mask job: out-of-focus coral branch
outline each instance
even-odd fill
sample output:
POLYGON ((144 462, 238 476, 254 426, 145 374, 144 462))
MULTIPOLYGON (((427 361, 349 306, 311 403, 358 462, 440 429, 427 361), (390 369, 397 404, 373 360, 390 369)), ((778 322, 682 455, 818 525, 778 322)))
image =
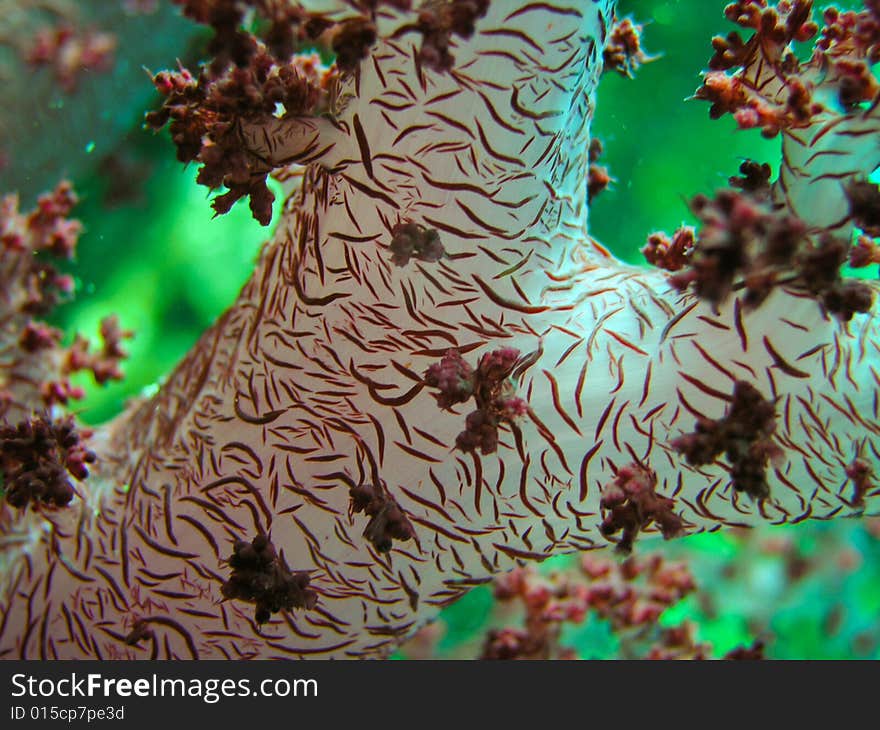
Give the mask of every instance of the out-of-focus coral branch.
POLYGON ((2 416, 11 421, 29 417, 31 413, 84 397, 83 389, 70 385, 68 375, 83 370, 90 370, 99 384, 123 378, 118 365, 127 355, 121 346, 121 341, 132 336, 132 332, 121 329, 115 315, 101 321, 102 353, 89 353, 89 341, 78 333, 69 347, 61 346, 62 333, 41 319, 49 314, 62 299, 73 295, 73 278, 57 269, 59 262, 73 260, 82 225, 69 215, 78 200, 70 184, 64 180, 50 193, 42 195, 32 212, 20 212, 16 195, 5 196, 0 203, 0 278, 3 293, 0 305, 0 390, 2 394, 2 416))
POLYGON ((64 180, 52 192, 41 195, 33 211, 20 212, 17 195, 9 195, 0 200, 0 405, 0 483, 4 499, 0 507, 0 571, 14 570, 23 549, 53 525, 53 514, 67 506, 77 495, 83 500, 88 496, 78 491, 78 485, 89 476, 88 466, 97 460, 88 444, 92 431, 79 428, 71 415, 65 415, 65 407, 85 394, 80 387, 71 385, 68 375, 81 370, 92 370, 97 383, 123 378, 118 363, 127 356, 120 343, 133 334, 120 328, 116 317, 109 317, 101 322, 102 353, 90 353, 88 340, 77 333, 71 346, 62 346, 62 333, 43 320, 59 302, 73 294, 73 278, 61 272, 57 266, 74 258, 82 225, 70 215, 78 200, 70 184, 64 180))
POLYGON ((591 614, 607 622, 619 638, 621 658, 676 659, 704 659, 709 657, 711 647, 694 641, 693 624, 687 623, 664 629, 659 628, 658 619, 668 609, 696 590, 694 579, 685 564, 668 561, 657 554, 644 558, 631 557, 622 562, 587 554, 579 562, 579 570, 556 571, 543 576, 533 568, 518 568, 495 581, 494 594, 500 605, 520 602, 525 612, 522 629, 511 626, 489 630, 482 652, 482 659, 564 659, 577 658, 573 649, 561 642, 562 627, 582 623, 591 614))
POLYGON ((18 211, 18 199, 14 194, 4 198, 0 212, 0 275, 3 295, 0 319, 2 326, 2 387, 5 417, 14 419, 46 405, 46 396, 63 390, 69 392, 69 388, 63 385, 57 361, 61 333, 37 319, 51 311, 62 297, 72 293, 73 279, 56 268, 56 261, 73 258, 81 227, 80 223, 68 216, 77 201, 71 186, 63 181, 52 193, 41 196, 35 209, 26 214, 18 211))
POLYGON ((143 66, 156 66, 178 56, 189 61, 188 45, 194 29, 170 3, 112 1, 102 2, 79 2, 75 0, 0 0, 0 80, 3 86, 4 103, 0 109, 0 192, 19 191, 24 206, 31 206, 41 192, 55 185, 62 174, 74 179, 99 168, 101 161, 116 151, 147 104, 152 104, 154 92, 144 78, 143 66), (101 113, 113 105, 116 113, 101 113))
POLYGON ((60 87, 68 93, 75 92, 79 75, 84 73, 106 71, 112 64, 116 41, 112 34, 90 30, 80 31, 68 25, 61 25, 56 27, 40 29, 26 53, 26 61, 35 66, 47 66, 51 67, 60 87))

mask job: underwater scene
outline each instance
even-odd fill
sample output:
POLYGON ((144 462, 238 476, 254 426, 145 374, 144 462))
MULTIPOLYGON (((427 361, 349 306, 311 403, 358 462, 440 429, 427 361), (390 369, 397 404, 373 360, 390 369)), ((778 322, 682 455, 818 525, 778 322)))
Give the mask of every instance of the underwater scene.
POLYGON ((0 0, 0 657, 7 659, 295 658, 488 659, 875 659, 880 657, 880 247, 880 80, 880 3, 875 0, 571 0, 543 3, 514 0, 0 0))

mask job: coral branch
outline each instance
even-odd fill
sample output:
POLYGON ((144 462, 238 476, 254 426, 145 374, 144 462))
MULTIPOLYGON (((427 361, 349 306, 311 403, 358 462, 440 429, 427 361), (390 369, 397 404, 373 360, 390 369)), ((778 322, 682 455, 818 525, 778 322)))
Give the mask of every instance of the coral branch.
MULTIPOLYGON (((265 60, 289 46, 282 26, 249 46, 236 13, 258 3, 184 3, 189 10, 227 8, 230 18, 204 17, 217 31, 218 68, 158 78, 169 88, 164 112, 185 158, 202 163, 203 182, 228 188, 219 207, 247 194, 265 218, 264 176, 293 161, 308 162, 275 234, 239 297, 162 385, 95 436, 96 467, 83 492, 27 543, 29 571, 9 569, 1 606, 9 626, 29 626, 34 612, 57 617, 49 644, 33 632, 0 632, 0 649, 8 655, 143 657, 145 637, 166 657, 381 657, 467 590, 526 561, 605 546, 615 534, 625 550, 643 530, 664 535, 867 513, 878 510, 872 455, 880 454, 877 375, 868 354, 880 347, 875 283, 848 283, 839 273, 857 225, 874 226, 875 195, 862 184, 879 159, 877 106, 849 66, 869 58, 874 3, 857 20, 832 15, 811 60, 800 66, 786 46, 814 34, 807 1, 739 2, 728 13, 755 37, 724 41, 701 96, 782 138, 782 171, 771 185, 767 168, 750 163, 730 190, 697 199, 700 230, 649 243, 652 258, 680 276, 621 264, 586 234, 591 159, 589 124, 614 2, 582 3, 439 3, 422 40, 438 52, 430 64, 413 27, 396 36, 407 15, 404 4, 350 3, 376 24, 376 41, 358 65, 370 35, 362 25, 346 47, 357 69, 341 72, 329 117, 275 116, 270 104, 303 90, 284 82, 285 65, 265 60), (463 418, 454 409, 473 402, 474 410, 463 418)), ((636 623, 652 619, 688 586, 685 575, 663 577, 670 594, 614 619, 636 623)), ((546 655, 547 644, 499 634, 486 654, 546 655)), ((566 594, 535 602, 542 622, 549 607, 576 618, 583 602, 566 594)), ((686 631, 668 635, 667 655, 699 654, 699 646, 686 631)), ((35 330, 24 337, 36 350, 55 336, 35 330)))

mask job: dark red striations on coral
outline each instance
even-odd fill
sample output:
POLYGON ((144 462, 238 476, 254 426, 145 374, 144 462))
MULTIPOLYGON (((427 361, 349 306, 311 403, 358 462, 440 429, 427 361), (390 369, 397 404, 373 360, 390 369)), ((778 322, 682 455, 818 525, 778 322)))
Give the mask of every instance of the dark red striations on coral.
MULTIPOLYGON (((239 199, 249 197, 252 214, 263 226, 270 223, 274 196, 265 183, 274 166, 248 149, 241 138, 242 123, 263 121, 280 113, 283 118, 312 115, 326 110, 329 90, 337 76, 355 73, 378 39, 375 14, 383 3, 404 12, 411 9, 411 0, 364 0, 352 3, 354 16, 333 20, 320 13, 309 12, 300 5, 260 0, 173 0, 191 20, 211 27, 215 33, 207 49, 213 57, 195 78, 189 71, 161 72, 152 79, 165 98, 161 108, 146 115, 146 125, 156 131, 168 124, 181 162, 200 161, 198 182, 212 189, 224 187, 228 190, 213 199, 212 206, 218 215, 228 212, 239 199), (336 55, 334 67, 322 74, 317 72, 317 59, 295 55, 304 47, 325 46, 336 55)), ((452 35, 468 38, 474 33, 476 20, 486 14, 490 0, 449 0, 420 8, 417 22, 399 28, 396 35, 415 30, 423 35, 420 62, 441 72, 450 69, 454 60, 448 49, 452 35)))

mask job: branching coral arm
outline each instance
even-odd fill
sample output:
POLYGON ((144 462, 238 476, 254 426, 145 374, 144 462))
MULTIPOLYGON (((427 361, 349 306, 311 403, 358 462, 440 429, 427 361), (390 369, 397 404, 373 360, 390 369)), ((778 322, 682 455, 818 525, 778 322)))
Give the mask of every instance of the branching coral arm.
POLYGON ((414 44, 405 36, 383 40, 360 69, 359 90, 340 119, 353 134, 357 152, 342 170, 311 165, 244 291, 152 398, 133 405, 93 440, 100 466, 69 510, 45 511, 45 529, 22 536, 19 569, 9 571, 0 644, 5 657, 381 657, 448 603, 519 562, 631 540, 642 530, 671 536, 724 526, 827 518, 876 509, 876 489, 853 490, 851 462, 877 458, 878 376, 871 360, 880 338, 873 308, 843 324, 795 284, 781 284, 754 310, 737 294, 716 306, 676 290, 665 273, 621 265, 585 235, 589 119, 612 2, 578 4, 494 3, 471 41, 455 48, 456 68, 444 75, 412 64, 414 44), (705 460, 696 452, 712 437, 723 448, 705 460))

